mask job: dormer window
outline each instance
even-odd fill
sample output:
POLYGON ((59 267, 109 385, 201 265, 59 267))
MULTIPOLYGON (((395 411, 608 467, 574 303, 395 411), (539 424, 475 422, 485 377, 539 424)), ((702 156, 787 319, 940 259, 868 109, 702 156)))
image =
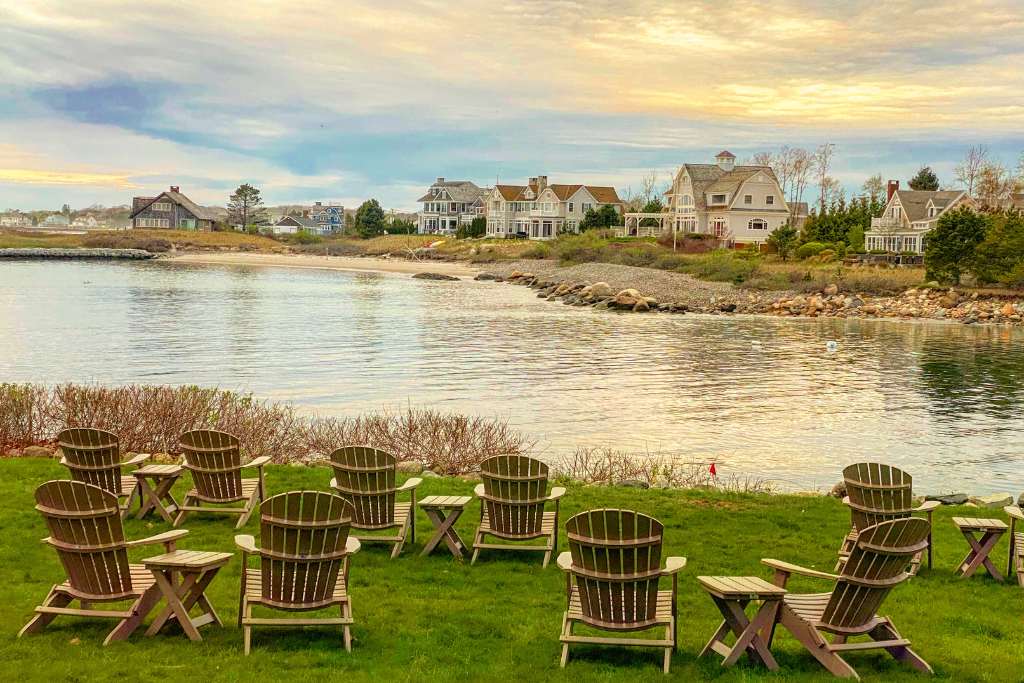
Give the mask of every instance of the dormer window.
POLYGON ((930 218, 937 216, 939 212, 936 206, 929 206, 927 210, 927 216, 930 218))
POLYGON ((711 194, 711 204, 716 205, 721 205, 726 203, 726 194, 711 194))

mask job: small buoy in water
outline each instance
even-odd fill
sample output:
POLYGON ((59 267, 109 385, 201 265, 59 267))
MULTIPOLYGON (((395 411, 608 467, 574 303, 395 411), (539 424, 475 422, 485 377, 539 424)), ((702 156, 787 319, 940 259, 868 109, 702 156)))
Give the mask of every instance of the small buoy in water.
POLYGON ((832 352, 837 351, 838 347, 838 342, 833 340, 827 342, 826 347, 827 351, 832 352))

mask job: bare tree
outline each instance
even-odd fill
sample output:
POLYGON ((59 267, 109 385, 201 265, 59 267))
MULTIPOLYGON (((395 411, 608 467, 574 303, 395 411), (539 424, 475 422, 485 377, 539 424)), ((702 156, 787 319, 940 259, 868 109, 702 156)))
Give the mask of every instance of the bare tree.
POLYGON ((845 192, 839 180, 830 176, 821 181, 824 189, 823 195, 827 206, 833 206, 845 198, 845 192))
POLYGON ((649 173, 644 175, 641 180, 641 196, 645 205, 658 196, 658 190, 659 186, 658 177, 658 173, 656 169, 652 169, 649 173))
POLYGON ((980 171, 988 162, 988 158, 989 154, 986 146, 982 145, 978 146, 971 146, 966 153, 964 158, 954 169, 954 174, 957 179, 967 191, 968 195, 974 196, 976 185, 980 171))
POLYGON ((764 166, 773 167, 774 155, 769 152, 758 152, 751 157, 749 161, 749 165, 760 166, 764 166))
POLYGON ((1021 180, 1013 175, 1005 166, 998 162, 988 161, 979 168, 975 181, 976 197, 983 210, 995 211, 1004 207, 1011 196, 1021 188, 1021 180))
POLYGON ((826 206, 828 187, 828 183, 832 160, 834 155, 835 145, 832 143, 824 143, 815 150, 813 157, 813 169, 819 190, 819 212, 824 213, 826 206))
POLYGON ((881 174, 874 174, 865 181, 861 188, 862 192, 870 199, 872 203, 879 201, 886 193, 886 187, 883 178, 881 174))
POLYGON ((791 216, 795 217, 798 205, 803 202, 803 197, 815 166, 815 155, 805 149, 796 148, 791 151, 792 174, 790 183, 791 203, 791 216))

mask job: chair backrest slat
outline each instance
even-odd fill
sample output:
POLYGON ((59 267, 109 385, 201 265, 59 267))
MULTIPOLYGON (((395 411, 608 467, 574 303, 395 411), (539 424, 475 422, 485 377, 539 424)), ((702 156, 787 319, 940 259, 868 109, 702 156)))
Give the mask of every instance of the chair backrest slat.
POLYGON ((97 486, 77 481, 58 480, 44 483, 35 492, 36 508, 44 517, 49 531, 50 543, 55 549, 63 565, 73 591, 95 600, 116 599, 132 594, 132 583, 124 534, 116 495, 97 486))
POLYGON ((886 521, 909 517, 914 509, 911 476, 898 468, 883 464, 866 462, 848 466, 844 469, 843 474, 851 507, 851 518, 854 528, 859 530, 886 521))
POLYGON ((541 533, 549 473, 548 465, 538 460, 523 455, 497 455, 481 462, 481 476, 485 493, 484 504, 489 517, 491 531, 496 535, 510 539, 521 538, 525 539, 538 537, 541 533))
POLYGON ((93 428, 72 428, 61 431, 57 438, 64 459, 73 480, 97 486, 116 495, 121 495, 121 460, 118 437, 109 432, 93 428))
POLYGON ((388 452, 368 446, 346 446, 336 450, 329 456, 334 472, 338 493, 352 504, 354 511, 353 526, 363 529, 386 528, 395 525, 396 473, 396 457, 388 452))
POLYGON ((822 618, 822 627, 853 631, 866 624, 876 615, 881 604, 892 588, 908 578, 906 571, 910 558, 926 547, 930 526, 925 519, 906 517, 880 523, 860 530, 857 541, 848 560, 844 563, 840 577, 832 593, 822 618))
POLYGON ((212 430, 193 430, 182 435, 179 446, 184 454, 187 468, 191 473, 196 492, 201 500, 209 502, 233 502, 243 498, 242 486, 241 457, 239 440, 231 434, 212 430))
POLYGON ((261 504, 261 522, 260 529, 262 598, 282 607, 309 608, 331 602, 339 572, 343 569, 346 545, 353 516, 352 504, 340 496, 324 492, 308 491, 294 491, 271 497, 261 504))
POLYGON ((578 589, 585 622, 604 628, 629 630, 656 622, 658 588, 663 538, 663 526, 658 520, 634 511, 614 509, 600 509, 580 513, 568 520, 566 527, 573 566, 572 572, 578 589))

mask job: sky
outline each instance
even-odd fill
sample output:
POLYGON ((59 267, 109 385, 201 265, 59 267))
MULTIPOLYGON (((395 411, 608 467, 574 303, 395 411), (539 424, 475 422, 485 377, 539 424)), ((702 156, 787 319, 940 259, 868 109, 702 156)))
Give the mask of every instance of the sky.
POLYGON ((0 6, 0 208, 37 209, 127 204, 133 195, 152 195, 173 184, 199 203, 222 206, 233 188, 246 181, 261 188, 267 204, 340 201, 350 206, 375 196, 387 207, 408 210, 436 177, 516 184, 541 173, 554 182, 614 185, 623 194, 654 169, 665 182, 682 162, 707 162, 722 148, 743 158, 784 145, 812 147, 826 141, 837 145, 834 174, 852 192, 872 173, 905 181, 923 164, 931 165, 944 183, 953 183, 953 167, 972 144, 986 144, 994 156, 1013 167, 1024 148, 1024 15, 1020 0, 817 0, 686 0, 506 0, 502 2, 411 0, 186 0, 137 2, 20 0, 0 6))

